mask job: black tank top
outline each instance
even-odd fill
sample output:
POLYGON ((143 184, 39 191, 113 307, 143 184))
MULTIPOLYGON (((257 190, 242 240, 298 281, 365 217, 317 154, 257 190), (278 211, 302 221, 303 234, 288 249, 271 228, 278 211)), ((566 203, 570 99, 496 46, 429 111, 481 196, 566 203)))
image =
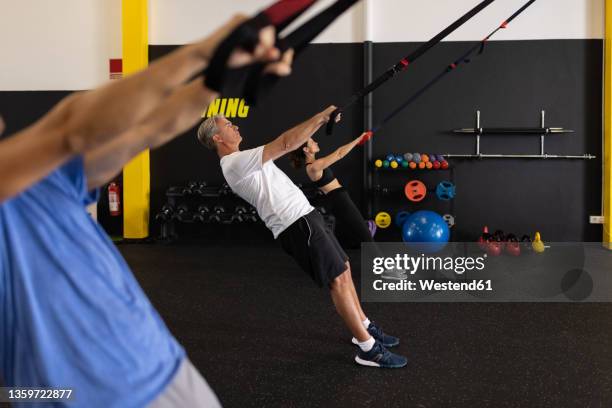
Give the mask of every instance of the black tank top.
POLYGON ((313 183, 318 187, 322 187, 328 184, 334 180, 336 178, 333 173, 331 169, 329 167, 323 170, 323 172, 322 177, 318 180, 313 183))

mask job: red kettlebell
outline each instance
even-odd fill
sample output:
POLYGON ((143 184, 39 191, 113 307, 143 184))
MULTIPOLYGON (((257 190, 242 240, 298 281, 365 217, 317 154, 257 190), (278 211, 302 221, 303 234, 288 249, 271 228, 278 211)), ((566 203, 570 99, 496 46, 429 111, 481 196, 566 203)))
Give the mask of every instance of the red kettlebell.
POLYGON ((501 255, 503 246, 503 242, 497 241, 492 237, 491 236, 488 242, 487 242, 485 250, 488 255, 491 256, 497 256, 501 255))
POLYGON ((505 250, 507 254, 511 255, 512 256, 519 256, 521 253, 521 246, 519 241, 517 237, 513 234, 508 234, 506 238, 505 250))
POLYGON ((481 250, 486 251, 487 244, 490 236, 487 226, 484 226, 482 235, 479 237, 478 241, 478 245, 481 250))

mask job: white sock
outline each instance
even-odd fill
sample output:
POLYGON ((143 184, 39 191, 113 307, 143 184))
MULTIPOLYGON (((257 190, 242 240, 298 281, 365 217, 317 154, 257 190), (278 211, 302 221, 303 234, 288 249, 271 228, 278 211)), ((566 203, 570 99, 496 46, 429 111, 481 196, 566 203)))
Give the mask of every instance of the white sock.
POLYGON ((362 323, 365 329, 367 330, 371 322, 370 321, 366 316, 365 320, 362 321, 362 323))
POLYGON ((370 337, 369 339, 363 342, 358 342, 358 344, 362 351, 367 352, 371 350, 375 343, 375 341, 373 337, 370 337))

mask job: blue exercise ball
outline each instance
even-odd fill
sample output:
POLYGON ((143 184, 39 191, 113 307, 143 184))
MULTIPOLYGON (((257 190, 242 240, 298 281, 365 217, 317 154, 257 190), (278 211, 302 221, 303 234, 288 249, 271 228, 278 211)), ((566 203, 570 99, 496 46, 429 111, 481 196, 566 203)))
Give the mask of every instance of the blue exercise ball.
POLYGON ((427 252, 436 252, 442 250, 446 245, 449 239, 450 234, 448 226, 442 216, 432 211, 422 210, 411 214, 404 222, 402 228, 402 237, 405 242, 411 244, 410 247, 418 251, 427 252))

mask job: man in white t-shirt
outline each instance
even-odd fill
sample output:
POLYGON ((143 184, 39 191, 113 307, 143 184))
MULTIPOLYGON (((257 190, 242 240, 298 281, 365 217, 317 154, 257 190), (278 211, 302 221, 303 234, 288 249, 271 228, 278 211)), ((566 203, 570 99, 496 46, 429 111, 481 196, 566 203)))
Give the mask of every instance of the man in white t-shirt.
POLYGON ((335 107, 331 106, 308 120, 285 132, 269 143, 250 150, 240 151, 239 146, 242 140, 238 127, 222 116, 215 116, 204 121, 198 131, 198 138, 201 143, 218 154, 225 179, 233 191, 256 208, 259 215, 288 254, 292 256, 320 287, 328 287, 337 310, 354 337, 352 342, 360 347, 354 361, 365 366, 392 368, 404 367, 407 363, 406 358, 389 352, 386 347, 398 346, 400 339, 386 334, 366 317, 361 307, 352 279, 348 257, 337 241, 334 235, 326 226, 321 215, 312 207, 300 189, 274 164, 275 160, 303 145, 321 126, 328 122, 335 107))

